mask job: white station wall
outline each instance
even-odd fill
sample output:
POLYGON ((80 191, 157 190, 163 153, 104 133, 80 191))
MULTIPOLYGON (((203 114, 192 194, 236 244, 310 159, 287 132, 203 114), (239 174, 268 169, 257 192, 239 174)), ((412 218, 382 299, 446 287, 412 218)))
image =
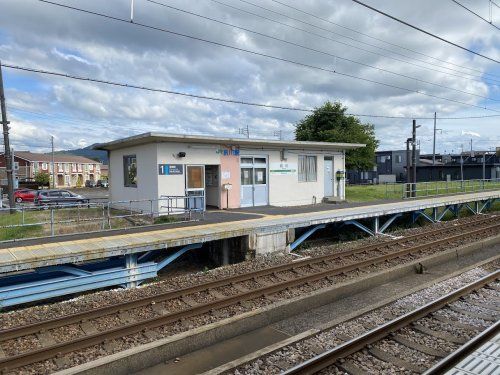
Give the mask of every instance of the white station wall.
MULTIPOLYGON (((281 154, 279 150, 268 150, 240 149, 240 155, 258 155, 267 156, 269 165, 268 172, 268 184, 269 204, 279 206, 288 206, 312 204, 321 202, 325 195, 324 183, 324 157, 327 156, 333 157, 333 177, 336 172, 345 170, 343 153, 339 152, 335 153, 316 153, 318 152, 287 150, 285 153, 286 161, 281 160, 281 154), (299 182, 298 177, 298 159, 299 155, 309 155, 317 157, 317 180, 309 182, 299 182), (281 173, 272 171, 280 164, 288 165, 288 168, 295 169, 295 173, 281 173)), ((335 196, 337 196, 337 181, 334 181, 333 191, 335 196)), ((342 187, 342 195, 345 190, 342 187)))
MULTIPOLYGON (((110 152, 109 169, 109 181, 110 201, 120 201, 141 200, 156 199, 158 196, 157 171, 157 149, 156 144, 148 144, 121 149, 110 152), (124 184, 124 165, 123 157, 129 155, 135 155, 137 164, 137 187, 126 187, 124 184)), ((140 204, 138 203, 133 206, 146 211, 152 209, 149 203, 140 204)), ((116 207, 122 206, 115 203, 116 207)))

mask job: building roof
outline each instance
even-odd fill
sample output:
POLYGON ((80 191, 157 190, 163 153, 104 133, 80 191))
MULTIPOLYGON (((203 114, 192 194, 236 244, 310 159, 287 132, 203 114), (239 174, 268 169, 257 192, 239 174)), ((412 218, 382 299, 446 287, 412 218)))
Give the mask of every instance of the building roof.
POLYGON ((251 148, 275 148, 277 149, 286 148, 298 150, 321 150, 325 151, 342 150, 346 150, 365 147, 365 144, 345 143, 318 142, 300 141, 289 141, 262 139, 214 137, 210 136, 197 136, 163 133, 149 132, 134 136, 96 145, 92 148, 99 150, 115 150, 128 147, 152 143, 172 142, 181 143, 216 144, 217 145, 237 145, 241 147, 247 146, 251 148))
MULTIPOLYGON (((27 151, 15 151, 14 156, 28 161, 35 162, 52 162, 52 154, 34 153, 27 151)), ((64 162, 69 163, 95 164, 99 162, 85 157, 68 154, 54 154, 54 162, 59 163, 64 162)), ((3 156, 3 152, 1 155, 3 156)))

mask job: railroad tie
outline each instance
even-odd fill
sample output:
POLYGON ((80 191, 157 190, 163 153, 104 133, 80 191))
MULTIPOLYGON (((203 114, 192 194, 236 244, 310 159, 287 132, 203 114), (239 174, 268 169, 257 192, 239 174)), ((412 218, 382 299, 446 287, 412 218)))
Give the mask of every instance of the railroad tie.
POLYGON ((340 362, 335 363, 335 366, 347 373, 351 375, 366 375, 366 370, 361 370, 356 363, 350 360, 347 360, 343 362, 338 361, 340 362))
POLYGON ((153 341, 157 340, 160 336, 159 332, 155 330, 150 329, 146 329, 142 332, 145 337, 152 341, 153 341))
POLYGON ((60 353, 54 358, 55 365, 56 364, 59 368, 63 368, 69 365, 70 364, 69 360, 64 354, 60 353))
POLYGON ((432 318, 444 323, 452 325, 458 328, 469 330, 479 331, 483 329, 483 327, 479 327, 472 324, 469 324, 463 323, 455 319, 451 319, 438 315, 433 315, 432 318))
POLYGON ((222 299, 226 298, 226 296, 215 289, 210 289, 209 292, 211 295, 217 299, 222 299))
POLYGON ((56 344, 56 342, 52 335, 49 332, 45 331, 41 331, 36 334, 36 335, 39 341, 43 347, 48 347, 52 346, 56 344))
POLYGON ((2 360, 6 358, 7 357, 5 353, 1 347, 0 345, 0 360, 2 360))
POLYGON ((460 344, 464 344, 468 340, 465 338, 453 335, 447 332, 437 331, 431 329, 419 324, 414 324, 413 323, 412 328, 422 333, 454 343, 460 344))
POLYGON ((237 290, 242 293, 246 293, 249 292, 249 289, 240 284, 234 283, 236 284, 232 284, 232 288, 233 287, 237 290))
POLYGON ((490 310, 494 312, 500 312, 500 304, 485 303, 473 300, 467 300, 466 302, 469 304, 488 310, 490 310))
POLYGON ((490 314, 471 311, 453 306, 454 305, 449 305, 448 308, 456 312, 467 316, 484 320, 493 322, 497 321, 498 317, 499 316, 494 316, 490 314))
POLYGON ((87 336, 92 335, 98 333, 98 331, 92 323, 86 320, 85 320, 80 323, 80 327, 81 329, 87 336))
POLYGON ((159 315, 165 315, 169 313, 169 311, 168 311, 163 303, 159 303, 157 302, 151 304, 152 311, 159 315))
POLYGON ((414 363, 409 362, 393 355, 385 351, 375 347, 369 348, 369 353, 375 357, 385 362, 391 363, 396 366, 400 368, 404 368, 418 373, 422 373, 426 370, 424 367, 414 363))
POLYGON ((185 304, 191 307, 194 307, 198 305, 198 303, 192 298, 188 296, 182 296, 181 299, 185 304))
POLYGON ((124 310, 119 312, 118 316, 121 321, 126 324, 132 323, 134 320, 131 316, 127 310, 124 310))
POLYGON ((423 353, 429 355, 442 358, 447 356, 448 354, 447 352, 428 347, 410 340, 398 334, 396 334, 391 337, 391 339, 407 347, 423 353))

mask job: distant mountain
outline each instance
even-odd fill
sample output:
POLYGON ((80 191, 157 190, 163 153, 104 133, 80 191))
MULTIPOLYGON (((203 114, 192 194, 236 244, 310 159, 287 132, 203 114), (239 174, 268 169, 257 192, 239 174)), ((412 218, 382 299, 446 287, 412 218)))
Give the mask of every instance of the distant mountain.
POLYGON ((86 157, 90 159, 97 160, 104 164, 108 164, 108 160, 107 153, 106 151, 96 150, 91 149, 95 145, 92 145, 87 147, 78 149, 58 151, 54 153, 57 154, 69 154, 86 157))

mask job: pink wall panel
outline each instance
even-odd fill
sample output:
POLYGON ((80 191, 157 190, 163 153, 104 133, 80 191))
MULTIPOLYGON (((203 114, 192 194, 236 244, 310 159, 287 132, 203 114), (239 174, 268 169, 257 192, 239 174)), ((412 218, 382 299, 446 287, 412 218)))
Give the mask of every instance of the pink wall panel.
POLYGON ((222 187, 223 184, 228 183, 232 183, 232 188, 229 192, 229 208, 240 208, 240 193, 241 189, 240 184, 240 161, 239 156, 231 155, 221 155, 221 204, 222 208, 227 208, 227 193, 222 187))

